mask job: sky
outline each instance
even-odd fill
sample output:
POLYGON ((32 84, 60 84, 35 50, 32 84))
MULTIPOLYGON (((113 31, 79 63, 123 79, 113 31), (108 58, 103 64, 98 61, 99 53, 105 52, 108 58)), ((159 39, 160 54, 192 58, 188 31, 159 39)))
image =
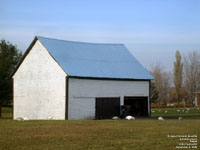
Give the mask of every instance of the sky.
POLYGON ((175 54, 176 50, 180 50, 181 54, 186 55, 190 52, 195 51, 200 51, 200 0, 0 0, 0 39, 5 39, 16 45, 21 50, 24 52, 36 35, 73 41, 77 41, 101 43, 123 43, 140 62, 143 66, 149 70, 157 63, 161 64, 165 71, 169 71, 173 72, 173 63, 175 60, 175 54))

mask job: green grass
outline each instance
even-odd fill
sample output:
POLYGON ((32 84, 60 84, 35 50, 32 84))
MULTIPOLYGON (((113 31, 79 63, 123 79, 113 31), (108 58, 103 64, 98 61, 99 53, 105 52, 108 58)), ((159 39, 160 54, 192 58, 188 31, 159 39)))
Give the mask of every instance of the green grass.
POLYGON ((200 108, 195 108, 196 107, 192 108, 188 108, 190 110, 187 110, 187 108, 161 108, 162 109, 158 108, 154 109, 151 110, 156 112, 151 112, 151 116, 152 118, 156 118, 160 116, 161 116, 167 119, 177 119, 179 117, 183 117, 185 119, 200 119, 200 108), (176 110, 180 110, 179 112, 176 110), (168 112, 165 112, 166 111, 168 112), (186 112, 187 111, 189 112, 186 112))
POLYGON ((2 118, 5 119, 11 119, 12 117, 12 108, 8 107, 3 107, 2 110, 2 118))
POLYGON ((135 150, 139 149, 152 150, 159 149, 168 150, 175 149, 175 146, 179 143, 178 139, 171 139, 166 136, 171 135, 183 135, 188 134, 192 135, 194 134, 200 136, 200 122, 196 121, 164 121, 152 120, 128 121, 124 120, 114 121, 110 120, 98 121, 93 120, 89 121, 23 121, 25 122, 19 121, 8 120, 0 119, 0 150, 26 150, 30 149, 35 150, 67 150, 65 149, 74 150, 100 150, 104 149, 111 150, 120 150, 126 149, 135 150))
MULTIPOLYGON (((11 119, 4 119, 5 118, 11 117, 11 110, 5 107, 3 115, 4 118, 0 120, 0 150, 105 150, 161 150, 168 150, 175 149, 176 145, 180 142, 178 138, 168 138, 167 135, 186 135, 188 134, 193 135, 193 134, 198 136, 198 142, 200 139, 200 120, 183 121, 173 120, 166 121, 150 120, 136 120, 132 121, 122 120, 115 121, 111 120, 102 120, 68 121, 53 121, 55 120, 47 121, 15 121, 11 119)), ((172 112, 175 110, 167 109, 172 112)))

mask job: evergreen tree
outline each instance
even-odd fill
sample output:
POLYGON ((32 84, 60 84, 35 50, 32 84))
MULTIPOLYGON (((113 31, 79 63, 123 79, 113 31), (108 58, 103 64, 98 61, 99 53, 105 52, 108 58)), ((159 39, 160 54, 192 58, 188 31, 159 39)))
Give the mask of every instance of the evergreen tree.
POLYGON ((157 103, 159 97, 159 93, 155 85, 154 81, 151 81, 151 97, 150 98, 151 102, 156 103, 157 103))
POLYGON ((12 80, 10 76, 11 74, 14 70, 16 66, 16 65, 22 56, 22 52, 17 49, 17 47, 8 42, 4 40, 1 40, 0 43, 0 116, 1 118, 1 114, 2 106, 10 106, 12 103, 12 80))

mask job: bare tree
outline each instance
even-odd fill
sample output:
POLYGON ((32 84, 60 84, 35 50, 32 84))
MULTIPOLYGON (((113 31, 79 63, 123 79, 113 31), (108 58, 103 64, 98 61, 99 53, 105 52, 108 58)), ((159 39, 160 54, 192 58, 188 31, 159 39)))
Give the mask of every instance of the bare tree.
POLYGON ((170 81, 171 81, 170 78, 170 73, 166 72, 163 71, 163 66, 162 68, 160 64, 156 64, 155 66, 152 66, 152 70, 149 72, 153 75, 154 79, 153 83, 154 83, 156 88, 158 92, 158 98, 157 103, 162 104, 160 103, 165 104, 168 102, 169 98, 169 89, 171 84, 170 81))
POLYGON ((179 98, 181 98, 181 94, 182 80, 183 69, 183 65, 181 61, 181 55, 179 51, 177 49, 176 54, 176 61, 174 63, 174 82, 176 93, 176 99, 179 105, 181 99, 179 98))
POLYGON ((196 51, 193 51, 184 57, 184 85, 186 90, 187 96, 187 103, 192 104, 193 104, 194 99, 195 95, 195 92, 200 89, 200 53, 196 51))

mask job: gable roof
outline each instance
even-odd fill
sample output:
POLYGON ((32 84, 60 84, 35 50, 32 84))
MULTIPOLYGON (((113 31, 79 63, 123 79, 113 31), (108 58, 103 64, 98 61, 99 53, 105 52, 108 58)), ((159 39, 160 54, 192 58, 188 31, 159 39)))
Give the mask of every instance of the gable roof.
POLYGON ((37 35, 31 45, 27 50, 24 55, 25 55, 22 61, 28 53, 35 42, 34 41, 39 40, 42 44, 67 74, 68 76, 75 77, 80 77, 103 78, 127 79, 149 80, 153 78, 142 66, 136 59, 123 44, 111 44, 76 42, 61 40, 49 38, 38 36, 37 35))

